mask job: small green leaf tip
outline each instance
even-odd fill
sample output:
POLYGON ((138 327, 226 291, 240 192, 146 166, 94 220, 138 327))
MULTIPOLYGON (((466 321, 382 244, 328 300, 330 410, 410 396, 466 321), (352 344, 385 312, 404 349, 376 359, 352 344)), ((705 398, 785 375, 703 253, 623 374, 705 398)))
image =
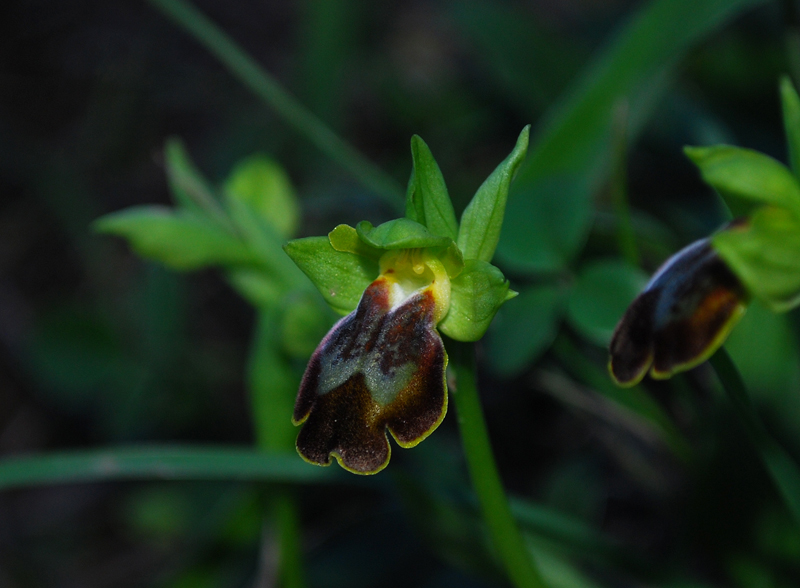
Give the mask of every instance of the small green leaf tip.
POLYGON ((466 259, 477 259, 488 262, 492 259, 500 237, 509 189, 512 181, 527 153, 529 141, 530 125, 526 125, 520 134, 514 148, 507 158, 495 169, 479 188, 463 213, 457 243, 466 259))

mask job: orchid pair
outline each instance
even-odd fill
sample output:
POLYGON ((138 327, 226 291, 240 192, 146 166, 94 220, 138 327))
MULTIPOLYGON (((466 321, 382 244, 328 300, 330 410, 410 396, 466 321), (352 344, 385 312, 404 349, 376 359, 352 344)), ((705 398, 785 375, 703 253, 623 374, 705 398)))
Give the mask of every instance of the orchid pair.
POLYGON ((458 223, 441 171, 427 145, 416 135, 411 142, 413 168, 407 191, 405 217, 376 226, 364 220, 355 227, 339 225, 327 236, 289 241, 284 250, 314 284, 332 309, 347 315, 336 323, 314 352, 302 379, 292 421, 301 427, 296 446, 302 458, 317 465, 330 465, 332 455, 346 471, 372 475, 387 466, 391 453, 387 430, 401 447, 413 447, 434 431, 444 418, 448 406, 445 375, 448 359, 440 332, 457 341, 472 342, 482 337, 501 304, 516 295, 499 269, 490 264, 498 242, 510 183, 528 149, 529 127, 524 128, 512 152, 480 186, 458 223))

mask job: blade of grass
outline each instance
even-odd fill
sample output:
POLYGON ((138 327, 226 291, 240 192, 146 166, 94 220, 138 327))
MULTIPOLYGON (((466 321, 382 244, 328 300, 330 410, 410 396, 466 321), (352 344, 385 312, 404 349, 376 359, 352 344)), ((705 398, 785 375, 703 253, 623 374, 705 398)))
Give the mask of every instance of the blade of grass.
POLYGON ((183 0, 147 0, 156 8, 190 34, 222 63, 234 77, 258 96, 288 124, 328 156, 347 170, 366 187, 382 198, 397 211, 401 211, 405 192, 400 185, 329 128, 326 124, 289 94, 283 87, 221 29, 191 4, 183 0))
POLYGON ((315 483, 350 479, 334 471, 310 467, 294 455, 266 452, 248 448, 229 447, 177 446, 147 446, 119 447, 96 450, 55 452, 42 455, 6 458, 0 462, 0 490, 51 484, 143 479, 172 480, 201 480, 260 481, 290 483, 315 483))

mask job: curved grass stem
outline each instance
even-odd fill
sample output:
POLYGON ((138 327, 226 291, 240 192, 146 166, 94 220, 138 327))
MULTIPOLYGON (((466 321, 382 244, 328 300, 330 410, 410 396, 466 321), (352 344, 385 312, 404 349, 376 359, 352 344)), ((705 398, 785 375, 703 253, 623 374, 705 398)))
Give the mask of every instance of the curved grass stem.
POLYGON ((470 474, 492 542, 513 584, 519 588, 546 588, 545 584, 512 514, 493 455, 477 389, 473 345, 454 341, 448 348, 456 378, 456 385, 453 390, 462 442, 470 474))
POLYGON ((222 30, 189 2, 182 0, 147 0, 155 7, 198 41, 227 68, 229 72, 267 104, 288 124, 329 157, 347 170, 367 188, 379 196, 395 209, 400 211, 405 191, 390 177, 334 132, 320 119, 296 100, 266 71, 222 30))

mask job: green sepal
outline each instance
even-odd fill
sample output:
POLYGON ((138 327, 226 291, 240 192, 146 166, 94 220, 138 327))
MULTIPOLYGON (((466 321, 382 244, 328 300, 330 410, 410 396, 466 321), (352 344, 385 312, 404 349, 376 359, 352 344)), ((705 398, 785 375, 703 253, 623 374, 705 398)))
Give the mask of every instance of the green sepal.
POLYGON ((347 314, 356 308, 363 292, 378 275, 378 265, 375 261, 353 253, 338 251, 334 249, 327 236, 293 240, 284 245, 284 250, 291 259, 312 282, 322 295, 326 302, 338 313, 347 314))
POLYGON ((452 241, 450 238, 434 234, 421 224, 406 218, 392 220, 375 227, 368 221, 360 221, 356 228, 359 238, 366 244, 374 248, 386 250, 438 247, 448 247, 452 241))
POLYGON ((464 256, 469 259, 478 259, 489 262, 493 256, 500 237, 510 184, 516 172, 526 155, 529 141, 530 124, 521 131, 514 148, 507 158, 501 162, 479 188, 462 215, 457 243, 464 256))
POLYGON ((299 222, 300 211, 294 190, 286 173, 278 163, 263 154, 255 154, 237 163, 223 186, 227 199, 238 199, 248 203, 257 213, 273 226, 282 237, 288 238, 296 232, 299 222))
POLYGON ((419 136, 414 135, 411 140, 411 146, 413 169, 407 192, 406 213, 408 219, 420 223, 429 229, 433 234, 446 237, 456 241, 458 234, 458 225, 452 203, 449 196, 443 176, 439 167, 426 143, 419 136))
POLYGON ((781 78, 780 86, 780 90, 783 114, 784 125, 788 146, 788 157, 792 170, 796 176, 800 176, 800 99, 789 77, 785 76, 781 78))
POLYGON ((120 236, 128 240, 131 248, 142 257, 158 261, 174 269, 189 270, 211 265, 239 266, 258 265, 258 258, 246 244, 201 213, 188 210, 173 210, 167 207, 157 206, 134 207, 104 216, 93 223, 94 229, 100 232, 120 236))
POLYGON ((712 236, 712 244, 737 277, 741 280, 748 291, 774 311, 783 312, 800 305, 800 219, 782 207, 762 207, 754 212, 748 224, 733 226, 712 236))
POLYGON ((347 252, 363 256, 373 260, 378 261, 385 251, 374 247, 364 242, 360 237, 356 229, 348 225, 342 224, 334 228, 328 235, 328 237, 334 249, 341 252, 347 252))
POLYGON ((757 202, 787 207, 800 217, 800 184, 788 168, 776 160, 757 151, 726 145, 718 145, 709 147, 684 147, 685 154, 699 167, 703 179, 724 196, 734 196, 757 202))
POLYGON ((453 339, 465 342, 477 341, 484 335, 497 311, 509 297, 509 282, 499 269, 485 261, 472 259, 465 261, 463 270, 457 277, 451 280, 451 295, 449 311, 438 327, 441 332, 453 339))

